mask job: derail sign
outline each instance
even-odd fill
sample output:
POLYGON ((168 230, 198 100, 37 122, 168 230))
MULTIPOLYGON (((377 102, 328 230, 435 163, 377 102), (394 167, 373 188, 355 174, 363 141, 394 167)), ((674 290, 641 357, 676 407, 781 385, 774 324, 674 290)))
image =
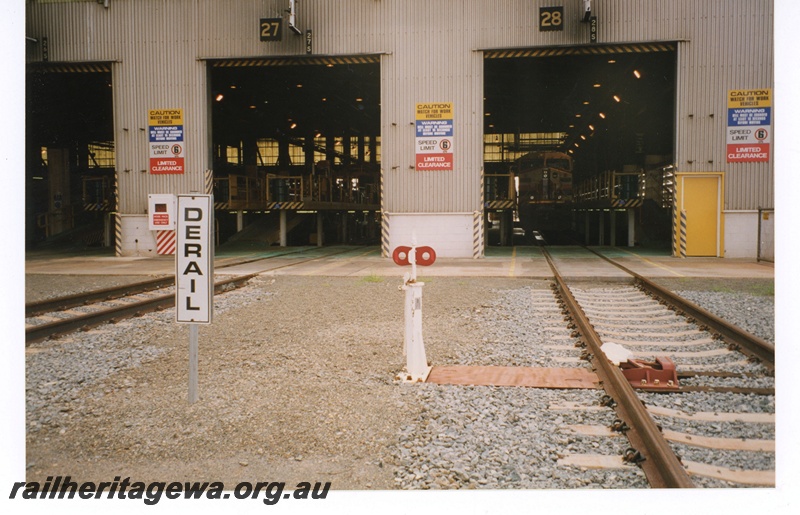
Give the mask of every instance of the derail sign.
POLYGON ((176 321, 180 323, 196 323, 211 324, 213 311, 213 283, 214 269, 213 264, 214 252, 212 235, 213 231, 213 199, 211 195, 177 195, 177 210, 176 291, 176 321))
POLYGON ((453 105, 449 103, 416 103, 416 171, 439 170, 453 170, 453 105))

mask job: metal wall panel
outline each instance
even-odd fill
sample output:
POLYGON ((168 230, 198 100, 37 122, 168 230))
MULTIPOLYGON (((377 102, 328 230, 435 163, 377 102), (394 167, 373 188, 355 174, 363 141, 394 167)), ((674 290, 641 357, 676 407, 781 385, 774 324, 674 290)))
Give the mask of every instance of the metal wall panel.
MULTIPOLYGON (((313 53, 331 55, 382 53, 381 68, 382 146, 386 211, 392 212, 472 212, 481 208, 483 50, 589 44, 589 26, 579 22, 580 0, 304 0, 299 3, 298 27, 313 30, 313 53), (409 168, 414 162, 414 107, 417 102, 444 101, 454 103, 455 169, 451 172, 416 172, 409 168), (546 32, 538 31, 539 6, 564 5, 564 31, 546 32)), ((27 5, 26 34, 34 38, 48 37, 49 61, 112 61, 113 65, 115 129, 121 185, 121 208, 124 213, 143 213, 148 192, 202 190, 202 171, 210 166, 206 59, 305 55, 305 38, 286 31, 282 42, 259 42, 258 18, 281 16, 289 4, 284 0, 111 0, 108 9, 94 2, 42 4, 31 0, 27 5), (148 164, 145 132, 148 108, 183 107, 186 121, 187 175, 158 177, 139 172, 148 164)), ((592 3, 598 18, 599 43, 678 41, 675 162, 680 171, 725 171, 726 209, 773 207, 773 163, 726 163, 726 90, 773 87, 773 0, 696 0, 599 0, 592 3)), ((28 46, 28 61, 42 60, 41 45, 28 46)))

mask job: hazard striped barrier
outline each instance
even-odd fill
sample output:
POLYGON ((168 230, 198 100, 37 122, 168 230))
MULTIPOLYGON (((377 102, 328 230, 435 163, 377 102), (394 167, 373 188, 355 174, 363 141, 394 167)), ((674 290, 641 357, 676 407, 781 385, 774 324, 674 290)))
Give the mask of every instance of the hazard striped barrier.
POLYGON ((168 255, 175 254, 176 246, 176 231, 170 230, 164 230, 162 231, 157 231, 156 243, 158 255, 168 255))
POLYGON ((680 255, 683 259, 687 257, 686 250, 686 243, 687 239, 686 234, 687 222, 686 215, 686 211, 681 210, 680 215, 680 255))
POLYGON ((299 201, 301 202, 268 202, 266 208, 268 210, 298 210, 303 208, 305 202, 299 201))
POLYGON ((483 211, 475 211, 473 214, 473 259, 477 259, 483 256, 483 211))

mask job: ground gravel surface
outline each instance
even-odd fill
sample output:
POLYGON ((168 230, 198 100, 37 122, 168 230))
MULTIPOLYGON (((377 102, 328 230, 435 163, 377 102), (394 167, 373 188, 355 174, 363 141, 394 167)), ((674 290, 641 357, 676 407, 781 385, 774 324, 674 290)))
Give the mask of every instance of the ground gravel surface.
MULTIPOLYGON (((403 367, 403 297, 397 278, 344 278, 263 275, 246 287, 217 297, 214 323, 200 329, 200 402, 187 405, 188 329, 174 323, 172 309, 28 347, 26 362, 28 481, 61 474, 98 482, 123 473, 137 480, 248 481, 331 481, 333 489, 514 488, 637 488, 647 486, 639 469, 587 470, 561 463, 569 454, 622 454, 626 439, 579 435, 568 429, 571 425, 609 425, 615 415, 609 410, 596 408, 600 392, 401 384, 393 378, 403 367), (550 407, 567 403, 579 408, 552 411, 550 407)), ((485 364, 535 366, 577 366, 562 316, 547 303, 552 296, 546 281, 438 277, 425 279, 423 330, 428 359, 434 364, 485 364)), ((27 296, 71 293, 84 276, 72 282, 51 276, 28 276, 27 296)), ((92 287, 109 287, 99 276, 92 287)))

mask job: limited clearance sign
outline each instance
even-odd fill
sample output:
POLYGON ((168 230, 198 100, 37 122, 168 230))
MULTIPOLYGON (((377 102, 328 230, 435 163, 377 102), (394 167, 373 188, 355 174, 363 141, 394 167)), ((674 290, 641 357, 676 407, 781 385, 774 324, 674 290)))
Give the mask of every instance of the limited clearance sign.
POLYGON ((726 142, 727 146, 727 162, 764 162, 769 161, 772 135, 772 99, 771 88, 745 90, 728 90, 728 117, 726 142))
POLYGON ((182 109, 159 109, 157 110, 149 110, 148 114, 149 126, 149 156, 150 160, 149 167, 151 174, 184 174, 185 147, 184 140, 184 122, 182 109))
POLYGON ((177 195, 176 295, 176 321, 180 323, 211 324, 213 311, 213 278, 214 274, 213 261, 214 254, 213 241, 213 197, 209 195, 177 195))
POLYGON ((420 103, 416 105, 416 164, 415 169, 419 171, 436 170, 453 170, 453 103, 446 102, 444 103, 420 103))

